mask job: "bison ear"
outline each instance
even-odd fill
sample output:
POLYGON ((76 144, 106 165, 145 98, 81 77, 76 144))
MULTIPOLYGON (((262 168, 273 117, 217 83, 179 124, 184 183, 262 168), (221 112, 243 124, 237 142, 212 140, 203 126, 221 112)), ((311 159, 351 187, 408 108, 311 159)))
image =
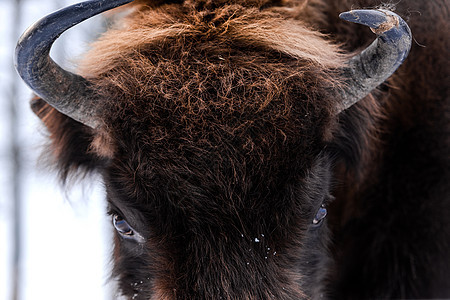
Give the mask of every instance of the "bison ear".
POLYGON ((48 131, 50 140, 46 154, 50 164, 56 167, 63 182, 67 181, 68 177, 73 175, 82 177, 100 167, 105 163, 104 159, 92 150, 92 145, 98 134, 95 130, 74 120, 58 111, 42 99, 36 96, 31 101, 31 108, 36 115, 41 119, 48 131))

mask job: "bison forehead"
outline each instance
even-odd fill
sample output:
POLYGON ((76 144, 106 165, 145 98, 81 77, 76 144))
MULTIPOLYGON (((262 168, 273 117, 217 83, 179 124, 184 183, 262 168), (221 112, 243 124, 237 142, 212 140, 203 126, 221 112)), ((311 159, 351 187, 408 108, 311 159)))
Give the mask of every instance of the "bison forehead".
MULTIPOLYGON (((110 32, 94 46, 94 50, 88 54, 83 70, 106 103, 103 119, 107 133, 109 146, 113 145, 112 156, 117 158, 115 166, 123 178, 142 181, 129 183, 133 188, 141 186, 144 192, 154 179, 179 184, 189 178, 189 186, 202 186, 202 193, 227 195, 230 191, 227 187, 236 181, 243 186, 240 197, 258 182, 260 187, 266 185, 273 189, 286 179, 283 174, 299 174, 309 167, 322 148, 324 139, 329 130, 334 104, 328 88, 334 81, 332 68, 339 64, 339 60, 330 63, 337 55, 336 47, 331 46, 318 34, 312 34, 299 23, 287 30, 289 24, 270 12, 255 11, 240 7, 217 9, 212 20, 194 9, 181 21, 175 14, 182 8, 175 6, 162 8, 157 13, 147 12, 127 21, 124 27, 110 32)), ((180 190, 173 185, 170 190, 180 190)))
POLYGON ((142 51, 121 59, 120 65, 96 78, 98 90, 110 107, 105 114, 104 120, 111 132, 112 140, 125 141, 124 147, 134 147, 134 151, 156 151, 157 156, 188 152, 204 156, 208 153, 220 153, 229 150, 232 156, 239 155, 263 157, 270 160, 269 154, 274 154, 275 158, 283 153, 287 158, 293 152, 303 156, 317 151, 318 143, 322 141, 331 118, 330 98, 325 91, 326 77, 324 72, 310 65, 302 68, 300 61, 284 58, 284 63, 272 53, 260 53, 231 49, 217 53, 220 49, 214 48, 202 50, 192 49, 188 52, 183 51, 184 45, 175 44, 159 50, 158 54, 142 51))
POLYGON ((323 136, 329 122, 329 112, 325 102, 312 92, 306 97, 297 91, 295 84, 275 86, 272 81, 283 79, 280 74, 269 74, 265 77, 224 67, 211 65, 208 70, 215 68, 223 71, 218 76, 216 72, 204 73, 196 77, 185 73, 194 72, 190 69, 180 72, 175 69, 171 74, 166 73, 169 67, 179 66, 184 63, 169 62, 166 68, 159 68, 164 72, 165 80, 154 80, 155 85, 146 88, 146 92, 128 102, 119 102, 111 119, 111 134, 117 143, 116 157, 129 160, 130 172, 134 172, 140 166, 141 178, 147 178, 154 175, 177 182, 176 178, 190 178, 202 186, 211 185, 227 185, 233 182, 246 182, 247 177, 255 181, 279 180, 279 174, 284 172, 294 174, 301 168, 307 167, 323 146, 323 136), (187 84, 191 86, 184 89, 183 84, 187 84), (151 168, 151 173, 142 166, 151 168))
POLYGON ((103 99, 108 99, 104 120, 116 140, 135 140, 125 145, 137 144, 139 150, 148 145, 159 146, 160 151, 168 151, 184 147, 189 147, 208 152, 230 144, 238 151, 257 153, 261 151, 264 153, 277 152, 279 147, 288 147, 298 152, 310 152, 309 148, 316 142, 323 139, 332 114, 332 104, 326 88, 330 75, 311 65, 302 66, 298 60, 274 58, 276 54, 268 52, 257 53, 234 48, 221 51, 216 46, 204 50, 192 49, 188 52, 183 51, 184 45, 175 44, 158 50, 156 54, 150 51, 137 53, 121 58, 120 65, 94 79, 103 99))

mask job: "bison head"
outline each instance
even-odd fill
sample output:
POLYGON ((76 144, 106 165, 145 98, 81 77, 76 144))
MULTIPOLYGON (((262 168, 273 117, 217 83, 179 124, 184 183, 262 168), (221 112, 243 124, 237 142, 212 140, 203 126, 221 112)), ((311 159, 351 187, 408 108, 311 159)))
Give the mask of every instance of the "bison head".
POLYGON ((85 19, 106 10, 131 2, 97 0, 74 5, 53 14, 36 23, 19 41, 16 58, 18 72, 39 97, 31 103, 50 131, 53 139, 53 150, 64 178, 72 170, 95 170, 102 174, 106 186, 110 213, 116 229, 114 259, 121 292, 132 299, 162 299, 171 298, 194 299, 293 299, 320 295, 328 266, 326 214, 330 196, 332 167, 336 159, 335 147, 331 147, 338 125, 340 113, 355 103, 391 75, 407 55, 411 39, 408 27, 399 17, 388 11, 352 11, 341 15, 345 19, 372 27, 380 36, 365 51, 352 57, 345 55, 325 36, 308 28, 288 8, 279 6, 277 1, 219 1, 170 1, 166 3, 139 1, 127 17, 98 40, 80 67, 79 75, 67 72, 54 63, 49 56, 50 46, 62 32, 85 19))

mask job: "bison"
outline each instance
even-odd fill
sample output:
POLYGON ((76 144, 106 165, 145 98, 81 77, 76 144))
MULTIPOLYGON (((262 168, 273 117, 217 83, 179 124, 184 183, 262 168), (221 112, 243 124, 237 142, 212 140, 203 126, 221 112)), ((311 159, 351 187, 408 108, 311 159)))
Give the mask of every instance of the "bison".
POLYGON ((120 294, 129 299, 341 299, 450 297, 450 160, 448 83, 449 79, 449 0, 406 0, 390 5, 370 0, 93 0, 67 7, 38 21, 20 38, 16 50, 16 69, 36 94, 30 106, 50 132, 50 149, 62 180, 98 172, 106 187, 110 215, 115 228, 113 277, 117 279, 120 294), (119 7, 121 16, 90 48, 74 74, 62 69, 48 56, 52 44, 64 31, 92 16, 119 7))

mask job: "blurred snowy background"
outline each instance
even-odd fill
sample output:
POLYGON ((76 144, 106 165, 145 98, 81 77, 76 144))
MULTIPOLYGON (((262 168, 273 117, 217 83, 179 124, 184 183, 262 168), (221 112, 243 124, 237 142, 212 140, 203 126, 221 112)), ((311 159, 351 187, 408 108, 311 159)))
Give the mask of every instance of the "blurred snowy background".
MULTIPOLYGON (((65 299, 115 299, 108 282, 111 251, 108 247, 111 233, 110 222, 105 213, 102 184, 98 178, 84 182, 66 190, 60 186, 55 175, 37 162, 45 140, 46 132, 29 108, 29 100, 31 92, 20 80, 13 67, 13 54, 16 41, 22 32, 36 20, 60 8, 79 2, 75 0, 0 0, 0 194, 0 300, 47 299, 65 299)), ((89 41, 101 33, 106 21, 101 17, 95 17, 67 32, 56 42, 52 52, 52 57, 65 68, 74 70, 74 61, 86 50, 89 41)))

